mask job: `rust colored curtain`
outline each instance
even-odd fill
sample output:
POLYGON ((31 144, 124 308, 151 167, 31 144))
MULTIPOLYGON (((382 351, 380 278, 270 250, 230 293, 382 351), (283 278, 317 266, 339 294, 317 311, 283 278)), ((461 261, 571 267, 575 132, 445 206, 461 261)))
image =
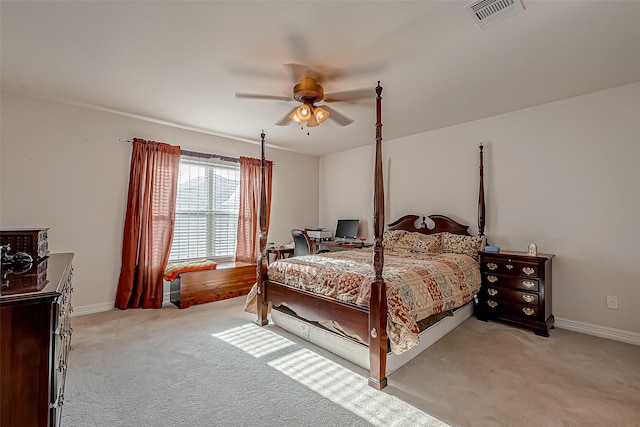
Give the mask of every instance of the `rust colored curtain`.
MULTIPOLYGON (((259 249, 259 241, 258 236, 260 223, 259 212, 259 205, 261 197, 261 160, 253 158, 240 157, 240 203, 238 221, 238 232, 237 241, 236 260, 244 262, 256 263, 259 249)), ((268 234, 271 200, 272 166, 272 161, 265 161, 266 219, 266 228, 265 232, 268 234)))
POLYGON ((120 309, 133 308, 158 308, 162 307, 163 289, 163 274, 169 257, 173 235, 180 152, 180 147, 135 138, 133 144, 126 214, 124 228, 121 271, 119 278, 115 306, 120 309))

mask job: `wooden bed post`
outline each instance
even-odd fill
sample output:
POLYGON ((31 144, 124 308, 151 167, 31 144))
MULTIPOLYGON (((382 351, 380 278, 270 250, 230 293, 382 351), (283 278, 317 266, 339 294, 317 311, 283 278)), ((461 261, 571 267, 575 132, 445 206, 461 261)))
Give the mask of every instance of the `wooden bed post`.
POLYGON ((259 251, 257 259, 256 275, 257 287, 257 312, 258 316, 256 323, 261 326, 267 325, 268 321, 267 317, 268 311, 268 302, 265 290, 265 283, 267 271, 266 240, 266 194, 265 161, 265 134, 262 130, 261 135, 261 189, 259 211, 260 232, 259 233, 259 251))
POLYGON ((370 333, 369 342, 370 376, 368 380, 369 385, 379 390, 383 389, 387 384, 386 371, 387 345, 387 334, 386 330, 387 312, 386 285, 382 275, 384 260, 384 254, 382 240, 385 222, 384 209, 384 193, 382 155, 382 133, 381 110, 381 98, 382 88, 379 81, 376 90, 376 114, 377 118, 376 125, 376 149, 374 175, 374 209, 373 220, 375 240, 374 249, 374 263, 375 279, 371 286, 371 290, 369 306, 369 329, 370 333))
POLYGON ((482 142, 479 147, 480 164, 479 169, 480 180, 479 189, 478 214, 478 228, 480 236, 484 235, 485 221, 485 206, 484 187, 483 178, 484 174, 483 169, 483 147, 482 142))

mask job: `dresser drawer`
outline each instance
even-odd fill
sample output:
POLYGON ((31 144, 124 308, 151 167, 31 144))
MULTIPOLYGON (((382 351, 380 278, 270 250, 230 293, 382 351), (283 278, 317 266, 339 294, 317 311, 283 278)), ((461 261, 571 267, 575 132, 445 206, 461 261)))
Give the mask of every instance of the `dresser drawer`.
POLYGON ((484 261, 482 265, 482 272, 488 274, 499 274, 513 276, 533 277, 534 278, 540 277, 540 269, 539 264, 535 263, 514 262, 507 259, 497 259, 493 260, 489 259, 484 261))
POLYGON ((486 299, 499 299, 503 301, 510 301, 514 303, 524 304, 528 304, 532 306, 538 306, 540 302, 540 298, 538 293, 523 292, 506 288, 487 286, 486 289, 486 299))
POLYGON ((513 277, 495 274, 483 274, 482 281, 485 286, 519 289, 536 292, 540 291, 539 280, 534 278, 527 278, 513 277))

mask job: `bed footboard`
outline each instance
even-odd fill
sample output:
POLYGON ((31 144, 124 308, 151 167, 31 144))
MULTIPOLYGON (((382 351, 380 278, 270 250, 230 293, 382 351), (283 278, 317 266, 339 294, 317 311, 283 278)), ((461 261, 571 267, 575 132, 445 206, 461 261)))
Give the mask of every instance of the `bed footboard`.
POLYGON ((369 344, 368 321, 368 311, 366 307, 357 306, 288 286, 267 280, 266 285, 266 298, 275 308, 283 303, 298 316, 309 321, 322 321, 329 320, 336 321, 348 335, 359 337, 363 344, 369 344))

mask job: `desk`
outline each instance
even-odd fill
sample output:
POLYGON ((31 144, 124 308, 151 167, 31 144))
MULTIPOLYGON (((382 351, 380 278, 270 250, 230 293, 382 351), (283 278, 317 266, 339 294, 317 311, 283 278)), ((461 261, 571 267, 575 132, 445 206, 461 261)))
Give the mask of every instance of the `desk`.
POLYGON ((316 251, 319 250, 339 251, 357 249, 368 248, 373 247, 373 243, 369 243, 355 242, 345 243, 329 241, 323 242, 313 242, 316 246, 316 251))
MULTIPOLYGON (((278 247, 274 248, 267 248, 267 257, 270 258, 271 253, 272 254, 274 255, 274 261, 284 258, 287 258, 293 256, 294 250, 294 248, 281 248, 278 247)), ((268 263, 272 262, 269 259, 268 258, 268 263)))

